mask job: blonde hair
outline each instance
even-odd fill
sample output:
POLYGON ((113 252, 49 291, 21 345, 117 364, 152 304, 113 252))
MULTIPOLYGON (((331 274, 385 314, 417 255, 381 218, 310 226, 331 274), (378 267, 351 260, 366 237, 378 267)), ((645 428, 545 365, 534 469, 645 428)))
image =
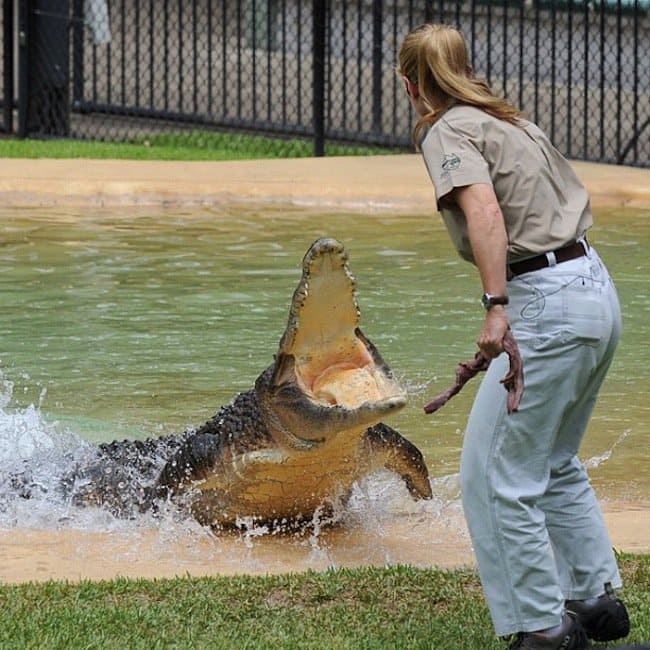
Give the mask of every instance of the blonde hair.
POLYGON ((417 87, 419 94, 424 101, 429 112, 419 118, 414 127, 413 136, 416 146, 420 141, 425 131, 440 118, 445 111, 455 104, 464 104, 474 106, 497 118, 517 125, 522 116, 521 112, 502 98, 495 95, 485 81, 475 76, 469 64, 467 46, 463 35, 456 29, 445 25, 435 24, 424 24, 412 30, 404 39, 399 51, 397 73, 408 78, 417 87))

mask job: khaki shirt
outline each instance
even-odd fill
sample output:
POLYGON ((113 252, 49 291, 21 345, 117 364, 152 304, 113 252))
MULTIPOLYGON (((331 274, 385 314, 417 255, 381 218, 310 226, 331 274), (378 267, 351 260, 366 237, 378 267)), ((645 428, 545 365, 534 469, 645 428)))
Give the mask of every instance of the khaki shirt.
POLYGON ((493 117, 481 110, 467 105, 457 105, 448 110, 429 130, 421 146, 425 162, 435 189, 437 203, 455 247, 463 258, 474 262, 464 213, 452 202, 443 198, 455 188, 485 182, 493 187, 504 216, 508 240, 508 261, 515 261, 560 248, 580 238, 593 223, 588 194, 565 158, 555 149, 542 131, 533 123, 523 120, 520 127, 493 117))

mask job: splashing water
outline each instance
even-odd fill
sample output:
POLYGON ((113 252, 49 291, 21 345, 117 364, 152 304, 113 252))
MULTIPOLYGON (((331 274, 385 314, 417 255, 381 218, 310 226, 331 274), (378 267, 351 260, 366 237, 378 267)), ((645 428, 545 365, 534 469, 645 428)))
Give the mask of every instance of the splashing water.
MULTIPOLYGON (((73 514, 74 509, 63 499, 59 488, 63 476, 81 461, 92 453, 92 446, 75 434, 66 430, 60 431, 56 424, 47 422, 42 416, 41 409, 46 393, 42 390, 38 406, 30 405, 22 409, 11 409, 13 384, 0 377, 0 526, 4 528, 24 527, 29 528, 52 528, 77 519, 73 514)), ((107 513, 101 513, 105 519, 107 513)), ((80 523, 83 527, 89 523, 80 523)))
MULTIPOLYGON (((347 504, 333 503, 331 508, 319 509, 307 525, 299 529, 265 526, 246 519, 238 521, 239 531, 218 532, 203 527, 171 504, 164 504, 156 512, 136 513, 128 519, 120 519, 101 507, 78 507, 61 488, 62 481, 79 464, 88 463, 95 453, 95 447, 75 433, 47 420, 42 411, 46 395, 42 393, 38 404, 20 408, 12 408, 12 383, 0 378, 0 528, 22 534, 27 530, 53 534, 110 535, 110 544, 102 543, 102 554, 108 552, 123 563, 145 556, 152 562, 173 561, 175 567, 192 566, 198 562, 222 573, 321 569, 338 566, 405 563, 427 566, 432 563, 432 546, 448 543, 450 536, 468 543, 458 499, 456 475, 431 480, 436 497, 429 501, 414 502, 400 479, 387 471, 380 471, 356 484, 347 504)), ((87 539, 70 551, 76 556, 84 556, 87 539)))
POLYGON ((621 434, 609 449, 599 455, 593 456, 583 462, 586 469, 594 469, 610 459, 615 448, 623 442, 631 433, 631 429, 627 429, 621 434))

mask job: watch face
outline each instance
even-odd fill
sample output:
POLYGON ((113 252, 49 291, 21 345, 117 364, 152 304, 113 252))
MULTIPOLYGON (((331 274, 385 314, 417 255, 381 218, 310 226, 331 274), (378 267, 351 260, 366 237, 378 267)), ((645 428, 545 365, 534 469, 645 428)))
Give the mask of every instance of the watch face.
POLYGON ((486 309, 494 305, 506 305, 510 302, 507 296, 495 296, 490 294, 484 293, 481 298, 481 302, 486 309))

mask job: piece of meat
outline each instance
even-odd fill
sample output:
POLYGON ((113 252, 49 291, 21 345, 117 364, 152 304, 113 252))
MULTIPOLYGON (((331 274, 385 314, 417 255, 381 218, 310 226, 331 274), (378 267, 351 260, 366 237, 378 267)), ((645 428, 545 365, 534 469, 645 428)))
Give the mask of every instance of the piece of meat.
MULTIPOLYGON (((509 358, 509 371, 501 381, 508 393, 507 402, 508 413, 517 412, 524 388, 523 367, 521 356, 515 339, 510 329, 508 329, 503 340, 503 347, 509 358)), ((430 414, 436 411, 460 391, 465 384, 479 372, 487 370, 491 360, 486 357, 479 350, 472 361, 460 362, 456 370, 456 379, 454 384, 448 389, 435 397, 423 407, 426 414, 430 414)))

